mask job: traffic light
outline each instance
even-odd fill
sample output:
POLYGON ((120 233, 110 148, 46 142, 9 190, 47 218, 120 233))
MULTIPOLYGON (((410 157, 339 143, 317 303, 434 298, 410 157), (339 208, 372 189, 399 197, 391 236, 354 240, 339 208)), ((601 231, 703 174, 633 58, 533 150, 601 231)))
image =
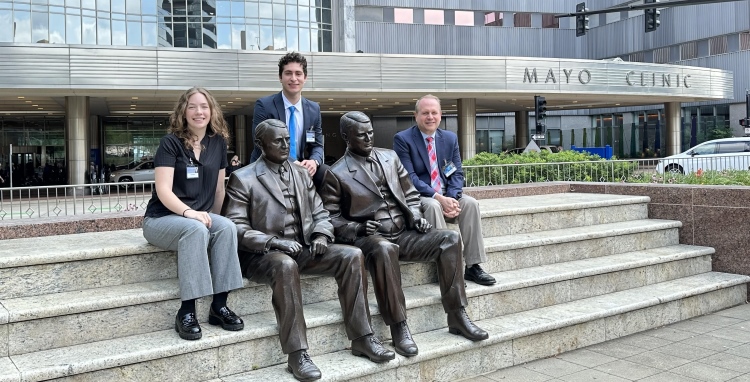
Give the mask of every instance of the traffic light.
POLYGON ((535 96, 534 99, 535 107, 536 129, 537 134, 544 134, 546 129, 545 119, 546 119, 547 106, 547 102, 544 96, 535 96))
MULTIPOLYGON (((660 23, 660 11, 655 7, 653 8, 648 8, 644 10, 645 22, 645 32, 649 32, 654 31, 659 27, 660 23)), ((652 4, 658 3, 659 0, 644 0, 644 4, 652 4)))
POLYGON ((746 118, 742 118, 744 119, 740 119, 739 122, 740 126, 747 127, 748 127, 748 119, 746 118))
MULTIPOLYGON (((584 36, 589 29, 589 17, 586 15, 576 15, 576 37, 584 36)), ((576 13, 587 12, 589 8, 586 8, 585 1, 576 5, 576 13)))

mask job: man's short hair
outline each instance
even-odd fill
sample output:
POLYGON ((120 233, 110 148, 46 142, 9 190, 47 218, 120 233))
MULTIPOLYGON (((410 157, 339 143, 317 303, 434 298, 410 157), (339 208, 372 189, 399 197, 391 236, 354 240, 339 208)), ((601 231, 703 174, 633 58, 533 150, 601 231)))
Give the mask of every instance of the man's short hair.
POLYGON ((357 111, 351 111, 343 115, 340 120, 340 133, 343 137, 344 135, 348 136, 350 129, 359 124, 367 124, 371 123, 369 117, 365 114, 361 112, 357 111))
POLYGON ((307 69, 307 61, 305 57, 301 54, 297 52, 289 52, 280 59, 278 63, 278 67, 279 77, 281 77, 285 66, 291 63, 299 63, 302 67, 305 78, 308 74, 307 69))
POLYGON ((438 104, 440 107, 441 102, 439 98, 433 95, 429 94, 426 95, 418 99, 415 104, 415 113, 419 113, 419 106, 420 102, 424 99, 434 99, 438 104))
POLYGON ((286 124, 282 121, 274 119, 267 119, 256 126, 255 133, 256 146, 261 147, 260 142, 262 142, 264 137, 272 131, 272 129, 279 128, 287 128, 286 124))

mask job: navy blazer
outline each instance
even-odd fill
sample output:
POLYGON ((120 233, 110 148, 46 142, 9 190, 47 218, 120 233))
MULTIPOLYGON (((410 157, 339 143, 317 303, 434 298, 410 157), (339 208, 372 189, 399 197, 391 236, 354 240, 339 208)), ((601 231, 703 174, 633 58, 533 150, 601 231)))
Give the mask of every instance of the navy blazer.
MULTIPOLYGON (((293 160, 302 159, 316 160, 320 164, 324 164, 324 139, 322 131, 321 115, 319 104, 302 97, 303 117, 304 121, 300 127, 303 127, 305 131, 312 129, 315 133, 315 142, 307 143, 305 133, 302 134, 301 142, 298 142, 298 158, 289 158, 293 160), (306 148, 309 152, 306 155, 306 148)), ((258 124, 268 119, 275 119, 286 122, 284 103, 281 92, 261 98, 256 101, 254 110, 251 137, 254 146, 249 163, 255 162, 261 155, 262 151, 255 143, 255 130, 258 124)))
MULTIPOLYGON (((412 127, 400 132, 395 135, 393 148, 408 173, 415 187, 423 197, 433 197, 436 191, 431 187, 430 164, 425 141, 418 127, 413 125, 412 127)), ((441 181, 446 189, 445 196, 459 199, 462 194, 462 189, 464 182, 464 175, 462 169, 458 140, 456 134, 450 131, 438 129, 435 134, 437 162, 439 166, 441 181), (443 171, 446 161, 455 163, 456 171, 449 177, 445 176, 443 171)))

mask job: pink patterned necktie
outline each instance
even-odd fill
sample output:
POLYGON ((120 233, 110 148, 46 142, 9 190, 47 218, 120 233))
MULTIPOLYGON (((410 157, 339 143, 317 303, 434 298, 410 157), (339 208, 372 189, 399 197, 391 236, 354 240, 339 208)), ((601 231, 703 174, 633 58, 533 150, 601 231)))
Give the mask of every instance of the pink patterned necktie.
POLYGON ((441 184, 439 174, 439 170, 437 161, 436 152, 433 143, 433 137, 426 137, 428 154, 430 162, 430 168, 431 186, 437 193, 441 193, 441 184))

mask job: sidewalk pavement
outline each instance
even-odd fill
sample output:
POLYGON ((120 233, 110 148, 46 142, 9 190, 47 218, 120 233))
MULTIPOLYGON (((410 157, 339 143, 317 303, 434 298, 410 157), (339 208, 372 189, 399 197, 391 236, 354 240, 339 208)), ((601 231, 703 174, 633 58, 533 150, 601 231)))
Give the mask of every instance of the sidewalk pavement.
POLYGON ((738 382, 750 382, 750 303, 708 315, 697 317, 670 325, 591 346, 464 380, 462 382, 550 382, 571 381, 621 382, 626 381, 661 382, 727 381, 738 382))

